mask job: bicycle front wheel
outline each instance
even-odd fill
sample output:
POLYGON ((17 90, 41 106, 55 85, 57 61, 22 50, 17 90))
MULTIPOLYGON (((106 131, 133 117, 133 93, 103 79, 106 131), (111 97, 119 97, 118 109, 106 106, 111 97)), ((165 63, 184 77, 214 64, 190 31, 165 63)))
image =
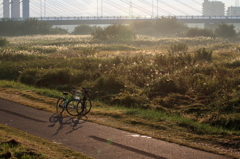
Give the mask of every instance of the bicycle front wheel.
POLYGON ((57 102, 56 105, 56 112, 58 113, 62 113, 64 110, 64 100, 66 100, 62 97, 60 97, 57 102))
POLYGON ((81 104, 82 112, 79 114, 84 115, 85 115, 89 113, 91 109, 92 105, 91 101, 89 99, 83 100, 83 98, 80 102, 81 104))
POLYGON ((81 108, 81 104, 80 104, 79 100, 75 99, 70 100, 67 104, 66 109, 69 114, 73 116, 78 116, 80 112, 82 112, 81 108))

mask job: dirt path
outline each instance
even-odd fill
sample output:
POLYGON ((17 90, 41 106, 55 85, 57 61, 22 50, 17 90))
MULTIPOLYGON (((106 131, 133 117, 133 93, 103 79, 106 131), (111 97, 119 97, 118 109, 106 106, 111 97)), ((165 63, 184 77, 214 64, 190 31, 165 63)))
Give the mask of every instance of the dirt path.
POLYGON ((167 159, 177 159, 175 158, 184 159, 226 159, 230 157, 218 155, 202 151, 155 139, 149 137, 112 128, 87 121, 87 117, 83 117, 82 119, 78 119, 51 113, 46 111, 39 110, 3 99, 0 99, 0 123, 13 127, 34 135, 63 145, 77 151, 98 159, 146 159, 150 158, 167 159))

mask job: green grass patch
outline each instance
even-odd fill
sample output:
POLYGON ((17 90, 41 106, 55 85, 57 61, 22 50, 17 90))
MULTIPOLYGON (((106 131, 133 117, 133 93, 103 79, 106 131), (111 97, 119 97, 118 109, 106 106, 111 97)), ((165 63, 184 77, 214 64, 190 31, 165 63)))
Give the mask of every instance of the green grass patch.
POLYGON ((37 93, 37 94, 42 95, 49 97, 57 98, 61 96, 62 96, 62 92, 60 91, 44 88, 39 88, 32 86, 26 85, 19 82, 3 80, 0 80, 0 87, 3 88, 12 88, 20 90, 30 90, 37 93))
POLYGON ((82 154, 74 151, 67 148, 63 146, 46 140, 26 133, 21 131, 14 128, 11 128, 4 125, 0 124, 0 158, 8 158, 29 159, 47 159, 51 158, 55 159, 64 158, 87 159, 92 158, 82 154))

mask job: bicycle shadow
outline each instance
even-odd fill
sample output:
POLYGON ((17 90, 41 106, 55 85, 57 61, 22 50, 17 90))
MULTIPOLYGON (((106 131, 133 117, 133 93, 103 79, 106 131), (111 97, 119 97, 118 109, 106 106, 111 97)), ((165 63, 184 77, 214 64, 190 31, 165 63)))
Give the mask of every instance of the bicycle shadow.
POLYGON ((49 118, 49 122, 52 123, 52 124, 47 127, 55 127, 57 125, 59 126, 58 129, 57 129, 55 134, 53 134, 53 136, 57 135, 65 126, 69 126, 70 127, 70 131, 65 133, 66 134, 68 134, 81 128, 82 128, 82 125, 81 124, 85 123, 87 120, 88 119, 87 116, 72 117, 67 116, 63 116, 62 114, 55 113, 49 118), (83 119, 83 117, 84 117, 87 119, 83 119))

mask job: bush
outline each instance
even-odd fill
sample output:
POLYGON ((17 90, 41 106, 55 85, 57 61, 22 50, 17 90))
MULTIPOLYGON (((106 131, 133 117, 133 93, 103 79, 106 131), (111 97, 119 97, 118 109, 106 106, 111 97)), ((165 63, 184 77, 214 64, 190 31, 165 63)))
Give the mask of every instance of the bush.
POLYGON ((195 37, 199 36, 210 37, 214 37, 214 34, 212 30, 206 29, 194 28, 190 28, 186 33, 186 37, 195 37))
POLYGON ((131 108, 129 107, 142 108, 149 108, 149 101, 147 96, 143 94, 139 93, 141 92, 135 93, 133 93, 128 91, 124 91, 115 96, 111 98, 110 102, 111 104, 120 105, 125 105, 123 106, 127 107, 131 108))
POLYGON ((130 25, 133 30, 138 34, 148 35, 151 36, 156 36, 156 33, 155 24, 151 22, 146 20, 146 21, 139 22, 135 22, 130 25))
POLYGON ((112 76, 102 76, 100 77, 94 82, 93 87, 94 90, 98 90, 100 96, 105 97, 103 98, 107 98, 107 100, 109 100, 108 98, 114 94, 118 94, 123 88, 124 90, 124 83, 121 79, 111 75, 112 76))
POLYGON ((9 44, 9 40, 8 42, 7 39, 2 37, 0 37, 0 47, 1 47, 5 46, 9 44))
POLYGON ((19 77, 18 80, 19 82, 29 85, 35 85, 36 79, 37 79, 36 77, 38 73, 38 69, 30 69, 23 71, 19 77))
POLYGON ((20 66, 18 62, 14 62, 8 61, 10 62, 1 62, 0 67, 0 79, 9 80, 16 80, 18 78, 19 74, 19 70, 20 70, 22 69, 18 66, 20 66))
POLYGON ((94 32, 94 28, 88 25, 81 25, 76 27, 75 27, 72 33, 72 34, 77 35, 88 35, 94 32))
POLYGON ((212 59, 212 51, 208 51, 204 48, 200 48, 202 49, 198 49, 195 53, 195 59, 198 60, 204 60, 211 61, 212 59))
POLYGON ((169 93, 178 93, 182 91, 180 87, 177 85, 176 81, 175 81, 168 76, 169 75, 163 75, 165 76, 161 76, 163 77, 159 79, 154 82, 150 85, 150 97, 161 95, 167 95, 169 93))
POLYGON ((28 35, 45 34, 49 34, 52 27, 52 25, 46 22, 38 21, 37 19, 33 18, 29 19, 28 19, 22 22, 19 22, 19 24, 15 24, 16 21, 14 21, 13 20, 12 25, 14 25, 16 30, 14 31, 13 32, 14 35, 28 35))
POLYGON ((52 26, 50 23, 38 21, 37 19, 33 18, 27 19, 23 21, 15 21, 11 19, 5 18, 3 18, 1 22, 0 20, 0 35, 3 36, 13 36, 30 35, 43 34, 47 34, 51 33, 52 26))
POLYGON ((25 84, 38 86, 41 87, 52 88, 60 90, 65 90, 71 88, 72 85, 76 85, 81 84, 84 80, 88 80, 90 79, 90 75, 84 71, 80 70, 77 70, 69 68, 57 68, 55 69, 27 69, 22 72, 18 78, 18 81, 25 84))
POLYGON ((95 47, 89 46, 91 47, 86 47, 81 50, 81 56, 85 57, 90 56, 94 56, 98 51, 95 47))
POLYGON ((177 33, 185 31, 189 28, 183 23, 178 22, 176 18, 175 17, 171 18, 166 18, 162 17, 162 19, 158 19, 156 22, 156 30, 160 35, 165 36, 171 36, 177 33))
POLYGON ((167 51, 171 54, 178 53, 186 53, 188 51, 188 47, 187 44, 183 43, 176 43, 171 45, 170 44, 170 49, 167 51))
POLYGON ((130 25, 134 30, 140 30, 148 28, 151 28, 155 25, 151 22, 146 20, 146 21, 139 22, 135 22, 130 25))
POLYGON ((94 32, 92 34, 93 38, 99 40, 130 40, 134 38, 135 38, 135 34, 130 27, 125 25, 119 24, 114 24, 105 28, 97 27, 96 28, 94 32))
POLYGON ((57 27, 55 28, 51 28, 50 30, 50 34, 68 34, 68 31, 67 30, 62 28, 57 27))
POLYGON ((232 24, 221 23, 220 26, 219 24, 215 30, 216 35, 220 37, 226 38, 235 37, 237 35, 235 30, 235 26, 232 24))
MULTIPOLYGON (((37 86, 44 87, 53 88, 59 85, 72 85, 77 84, 72 82, 73 80, 74 82, 73 78, 74 76, 72 75, 78 74, 78 71, 73 70, 75 69, 67 68, 63 68, 59 69, 51 69, 43 71, 41 77, 36 83, 37 86)), ((75 77, 80 77, 78 76, 77 76, 75 77)))

